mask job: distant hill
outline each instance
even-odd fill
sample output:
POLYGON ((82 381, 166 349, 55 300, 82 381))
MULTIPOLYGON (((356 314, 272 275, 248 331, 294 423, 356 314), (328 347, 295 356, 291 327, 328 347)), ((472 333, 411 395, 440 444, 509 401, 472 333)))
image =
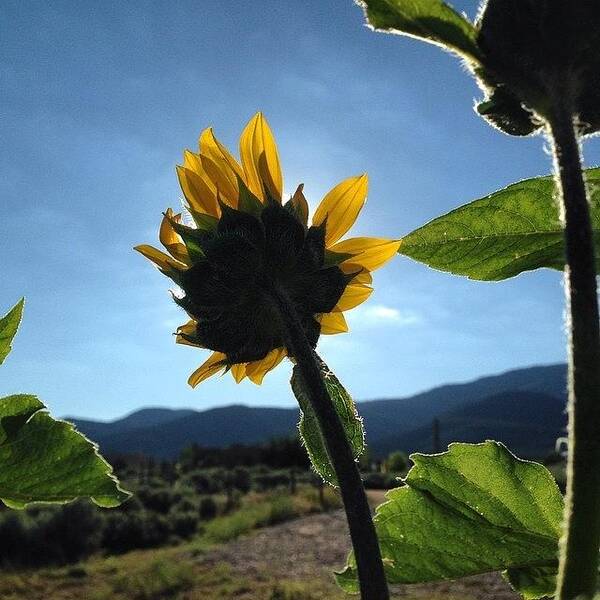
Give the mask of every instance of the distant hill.
MULTIPOLYGON (((408 451, 432 451, 431 422, 438 417, 443 448, 451 441, 476 442, 491 438, 503 441, 518 455, 532 457, 545 455, 553 449, 555 438, 563 433, 566 422, 564 411, 566 383, 566 365, 553 365, 519 369, 461 384, 446 385, 406 398, 372 400, 358 403, 358 411, 364 419, 370 451, 376 456, 397 449, 408 451)), ((193 443, 209 447, 224 447, 235 443, 252 444, 296 433, 298 410, 294 408, 274 408, 231 405, 203 411, 150 408, 140 410, 114 422, 100 422, 70 418, 82 432, 99 443, 104 453, 142 453, 161 458, 174 458, 185 447, 193 443)))
POLYGON ((84 432, 93 439, 122 433, 141 428, 152 428, 164 425, 169 422, 197 414, 197 410, 189 409, 145 408, 136 411, 120 419, 110 422, 106 422, 78 419, 75 417, 65 417, 66 420, 76 423, 79 429, 84 432))
MULTIPOLYGON (((440 438, 440 445, 444 449, 453 441, 470 442, 474 443, 489 439, 495 439, 504 443, 517 454, 526 457, 538 457, 546 454, 553 449, 557 437, 566 425, 566 418, 564 412, 565 404, 564 400, 548 394, 529 391, 511 391, 486 397, 482 400, 467 405, 438 415, 440 438)), ((378 452, 385 455, 400 445, 413 451, 428 452, 433 451, 432 423, 401 435, 377 440, 376 445, 378 452)))

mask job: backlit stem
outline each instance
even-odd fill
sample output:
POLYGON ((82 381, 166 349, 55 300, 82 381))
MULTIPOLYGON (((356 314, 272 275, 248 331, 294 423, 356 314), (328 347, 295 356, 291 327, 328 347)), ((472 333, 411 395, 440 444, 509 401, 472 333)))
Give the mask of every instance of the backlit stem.
POLYGON ((549 123, 550 135, 553 142, 555 168, 560 191, 561 213, 565 230, 566 265, 565 272, 565 289, 567 306, 569 381, 568 389, 569 451, 563 537, 561 541, 561 549, 557 595, 558 600, 572 600, 579 597, 590 598, 595 594, 600 542, 600 339, 594 244, 589 207, 582 170, 579 142, 572 111, 557 98, 555 111, 549 123))
POLYGON ((294 358, 311 405, 317 417, 326 446, 336 474, 347 518, 356 561, 362 600, 389 600, 389 594, 377 538, 366 495, 354 457, 344 429, 328 393, 319 368, 316 355, 309 343, 294 307, 283 291, 276 291, 275 295, 281 314, 286 336, 286 344, 290 353, 294 358))

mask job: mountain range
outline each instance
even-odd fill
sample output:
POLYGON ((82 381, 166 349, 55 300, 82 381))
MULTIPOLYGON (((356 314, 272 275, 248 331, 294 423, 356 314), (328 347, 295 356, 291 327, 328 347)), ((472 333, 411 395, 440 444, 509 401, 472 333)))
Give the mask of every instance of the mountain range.
MULTIPOLYGON (((439 438, 443 449, 452 441, 479 442, 489 438, 504 442, 516 455, 535 458, 543 457, 553 450, 556 438, 564 434, 566 419, 564 412, 566 396, 566 365, 558 364, 524 368, 482 378, 466 383, 445 385, 405 398, 374 399, 357 403, 358 412, 363 418, 371 456, 383 456, 394 450, 431 452, 433 448, 432 423, 437 418, 439 425, 439 438)), ((161 459, 174 459, 184 447, 194 443, 207 447, 224 447, 234 444, 254 444, 293 434, 297 431, 298 408, 251 407, 243 405, 230 405, 202 411, 188 409, 144 408, 115 421, 105 422, 66 417, 82 432, 98 443, 104 454, 127 453, 141 453, 161 459)))

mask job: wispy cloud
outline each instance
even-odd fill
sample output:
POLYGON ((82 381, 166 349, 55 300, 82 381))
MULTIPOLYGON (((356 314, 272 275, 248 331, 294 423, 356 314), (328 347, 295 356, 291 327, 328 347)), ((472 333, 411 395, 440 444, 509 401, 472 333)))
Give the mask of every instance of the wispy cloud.
POLYGON ((172 331, 176 330, 178 326, 182 325, 182 324, 185 320, 185 319, 181 317, 178 319, 175 318, 171 319, 167 319, 162 322, 163 327, 164 327, 172 331))
POLYGON ((405 309, 400 309, 381 304, 377 304, 359 308, 348 313, 348 319, 353 327, 384 325, 391 325, 397 327, 402 327, 416 325, 422 323, 423 319, 421 315, 413 310, 405 309))

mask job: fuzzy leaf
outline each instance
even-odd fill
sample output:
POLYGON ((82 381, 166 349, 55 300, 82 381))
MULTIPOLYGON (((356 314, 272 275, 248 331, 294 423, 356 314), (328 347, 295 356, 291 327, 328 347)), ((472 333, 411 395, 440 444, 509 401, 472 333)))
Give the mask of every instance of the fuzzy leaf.
MULTIPOLYGON (((299 426, 300 434, 314 469, 330 485, 337 486, 337 480, 316 415, 310 403, 297 367, 294 367, 291 382, 292 388, 301 408, 301 415, 299 426)), ((365 445, 362 419, 358 415, 354 403, 351 397, 336 377, 322 361, 321 370, 328 392, 343 425, 356 460, 364 450, 365 445)))
MULTIPOLYGON (((509 569, 508 578, 526 598, 539 598, 554 592, 563 503, 561 494, 550 472, 542 465, 517 459, 501 443, 489 441, 481 444, 453 443, 447 452, 436 455, 415 454, 410 457, 414 463, 405 480, 406 485, 388 492, 386 502, 377 508, 375 522, 388 581, 392 583, 415 583, 457 578, 480 573, 509 569)), ((347 567, 338 576, 338 582, 347 592, 357 591, 356 567, 351 554, 347 567)))
POLYGON ((475 107, 476 112, 490 123, 492 126, 509 135, 518 136, 527 136, 538 131, 543 124, 539 121, 537 121, 533 113, 525 108, 516 96, 509 91, 505 86, 496 86, 491 92, 488 98, 478 103, 475 107))
POLYGON ((0 318, 0 365, 2 364, 10 352, 12 347, 12 341, 18 329, 22 316, 24 301, 23 297, 4 317, 0 318))
POLYGON ((111 507, 121 504, 130 494, 120 488, 110 466, 99 454, 96 446, 66 422, 53 419, 44 408, 43 404, 33 395, 15 395, 0 399, 0 499, 11 508, 22 508, 32 502, 64 503, 80 497, 90 497, 98 506, 111 507))
POLYGON ((454 52, 467 59, 476 63, 480 63, 480 51, 477 44, 477 32, 473 24, 447 4, 441 0, 358 0, 358 4, 363 7, 369 24, 375 29, 411 36, 437 45, 454 52))
MULTIPOLYGON (((552 176, 521 181, 483 198, 462 206, 420 227, 403 238, 398 252, 423 263, 433 268, 478 280, 501 280, 516 276, 523 272, 544 267, 562 270, 565 264, 563 231, 559 218, 559 211, 555 196, 555 184, 552 176)), ((600 168, 585 170, 586 178, 591 200, 591 216, 596 246, 597 266, 600 271, 600 168)))

